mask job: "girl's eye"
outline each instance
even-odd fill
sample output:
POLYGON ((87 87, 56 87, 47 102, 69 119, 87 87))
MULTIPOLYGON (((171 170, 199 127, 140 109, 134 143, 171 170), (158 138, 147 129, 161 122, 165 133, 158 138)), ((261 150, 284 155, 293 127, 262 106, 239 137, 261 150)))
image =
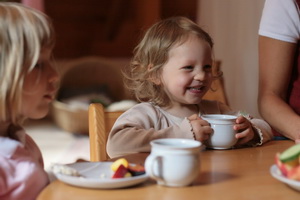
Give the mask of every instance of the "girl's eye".
POLYGON ((203 68, 204 71, 211 71, 212 67, 211 65, 204 65, 203 68))
POLYGON ((188 70, 192 70, 194 67, 190 65, 188 66, 183 67, 183 69, 188 70))

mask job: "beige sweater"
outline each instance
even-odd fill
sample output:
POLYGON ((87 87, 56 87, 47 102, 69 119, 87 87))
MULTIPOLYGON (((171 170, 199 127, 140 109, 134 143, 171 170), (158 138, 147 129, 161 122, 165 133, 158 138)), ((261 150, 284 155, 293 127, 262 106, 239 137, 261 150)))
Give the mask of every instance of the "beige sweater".
MULTIPOLYGON (((140 103, 123 113, 117 120, 112 128, 108 138, 107 149, 107 153, 111 158, 127 154, 141 152, 150 152, 151 148, 150 145, 150 141, 160 138, 182 138, 193 139, 193 135, 192 128, 187 118, 182 118, 172 115, 161 108, 150 103, 140 103)), ((201 114, 233 114, 229 107, 219 102, 215 101, 202 100, 199 107, 202 112, 201 114)), ((260 119, 252 119, 251 122, 261 135, 261 144, 271 139, 272 137, 271 127, 264 121, 260 119)))

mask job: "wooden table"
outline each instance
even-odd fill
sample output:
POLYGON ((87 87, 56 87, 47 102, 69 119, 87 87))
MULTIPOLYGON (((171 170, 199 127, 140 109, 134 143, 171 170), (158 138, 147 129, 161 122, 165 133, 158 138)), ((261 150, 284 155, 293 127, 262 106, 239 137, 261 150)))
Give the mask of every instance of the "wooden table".
MULTIPOLYGON (((201 172, 198 178, 191 186, 178 188, 172 188, 157 185, 153 180, 149 180, 139 185, 128 188, 108 190, 96 189, 88 189, 71 186, 57 180, 53 182, 44 189, 39 196, 37 200, 64 200, 68 199, 77 200, 90 200, 103 199, 107 200, 116 199, 161 200, 159 199, 170 200, 188 200, 199 199, 208 200, 213 199, 232 200, 251 199, 255 200, 264 199, 299 199, 300 192, 292 189, 286 185, 273 178, 269 172, 270 168, 274 163, 274 157, 276 152, 281 152, 294 144, 292 141, 272 141, 260 147, 228 150, 208 150, 201 152, 201 172)), ((148 154, 134 154, 126 157, 130 162, 143 163, 148 154)))

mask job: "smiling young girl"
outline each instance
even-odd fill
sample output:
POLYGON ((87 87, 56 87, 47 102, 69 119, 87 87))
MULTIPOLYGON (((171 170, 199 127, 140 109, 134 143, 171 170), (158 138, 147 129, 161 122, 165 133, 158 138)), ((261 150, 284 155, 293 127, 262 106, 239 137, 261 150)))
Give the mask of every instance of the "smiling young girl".
POLYGON ((0 91, 0 175, 0 199, 35 199, 39 193, 49 183, 48 176, 43 167, 43 161, 41 153, 35 142, 24 131, 22 127, 23 122, 26 118, 37 119, 44 117, 48 112, 50 102, 54 99, 57 88, 58 76, 57 72, 50 62, 51 54, 54 44, 54 40, 53 29, 48 18, 44 14, 17 3, 0 3, 0 91))
MULTIPOLYGON (((141 103, 133 107, 120 116, 111 131, 108 139, 107 150, 110 157, 121 156, 128 153, 145 152, 150 152, 150 141, 159 138, 185 138, 194 139, 203 142, 209 138, 212 130, 208 122, 198 117, 202 114, 233 113, 228 106, 216 101, 203 100, 202 98, 210 88, 212 82, 215 77, 212 73, 213 61, 212 50, 213 46, 213 42, 210 36, 196 24, 187 18, 181 17, 175 17, 160 21, 152 26, 146 33, 144 37, 135 49, 135 54, 129 67, 124 73, 127 86, 133 91, 136 97, 141 103)), ((237 145, 253 146, 260 145, 270 139, 271 133, 269 125, 261 119, 252 119, 241 116, 238 116, 234 129, 238 132, 235 136, 239 139, 237 145)))

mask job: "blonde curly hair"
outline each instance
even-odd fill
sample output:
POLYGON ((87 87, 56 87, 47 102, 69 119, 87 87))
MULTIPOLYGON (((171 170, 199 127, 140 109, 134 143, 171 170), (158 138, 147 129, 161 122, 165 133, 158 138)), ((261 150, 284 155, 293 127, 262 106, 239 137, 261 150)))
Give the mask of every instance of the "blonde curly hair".
POLYGON ((195 23, 187 18, 183 17, 170 17, 172 18, 165 19, 155 24, 147 30, 143 38, 134 50, 134 55, 129 66, 123 71, 125 84, 127 88, 133 92, 137 100, 141 102, 151 102, 159 106, 168 106, 170 101, 168 97, 165 93, 163 87, 154 83, 153 80, 160 78, 162 67, 168 60, 168 55, 171 48, 178 44, 184 43, 188 38, 190 34, 195 34, 198 38, 207 42, 212 49, 213 45, 213 41, 209 34, 202 29, 195 23))

